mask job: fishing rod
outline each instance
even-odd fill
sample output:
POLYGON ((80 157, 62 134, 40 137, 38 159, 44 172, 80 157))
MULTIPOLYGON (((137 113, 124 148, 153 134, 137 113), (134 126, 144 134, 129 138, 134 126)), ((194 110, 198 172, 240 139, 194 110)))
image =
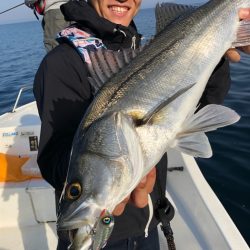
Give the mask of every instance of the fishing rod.
POLYGON ((2 14, 11 10, 25 4, 24 2, 8 9, 1 12, 0 13, 1 14, 2 14))

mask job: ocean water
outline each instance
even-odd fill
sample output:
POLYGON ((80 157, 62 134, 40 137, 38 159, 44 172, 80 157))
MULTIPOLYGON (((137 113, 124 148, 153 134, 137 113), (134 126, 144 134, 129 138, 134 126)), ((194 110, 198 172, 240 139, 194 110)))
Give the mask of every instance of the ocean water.
MULTIPOLYGON (((19 90, 23 86, 32 86, 33 79, 40 62, 45 54, 45 51, 43 47, 43 41, 41 24, 38 22, 31 22, 10 24, 0 25, 0 97, 0 114, 11 110, 12 109, 19 90)), ((35 99, 34 98, 31 90, 24 92, 20 100, 20 104, 27 103, 35 99)))
MULTIPOLYGON (((250 149, 250 64, 250 56, 243 56, 240 63, 231 65, 232 86, 228 95, 225 101, 225 105, 234 109, 241 115, 241 120, 236 124, 208 134, 214 153, 212 159, 198 160, 199 165, 207 180, 221 201, 250 246, 250 149)), ((0 25, 0 115, 12 109, 17 95, 20 88, 25 85, 32 86, 33 79, 36 71, 45 53, 43 46, 41 24, 37 21, 34 22, 0 25)), ((139 30, 145 37, 145 40, 153 36, 155 29, 153 10, 151 9, 142 10, 135 20, 139 30)), ((20 101, 20 105, 27 103, 34 99, 31 89, 23 94, 20 101)))

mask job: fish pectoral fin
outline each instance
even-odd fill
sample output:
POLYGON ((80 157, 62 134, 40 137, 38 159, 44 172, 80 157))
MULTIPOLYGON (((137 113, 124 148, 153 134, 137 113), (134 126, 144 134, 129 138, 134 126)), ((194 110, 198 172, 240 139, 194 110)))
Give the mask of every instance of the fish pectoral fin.
POLYGON ((157 4, 155 9, 156 23, 156 34, 157 34, 163 30, 166 26, 170 24, 175 20, 182 16, 184 14, 186 14, 195 10, 198 6, 187 5, 183 4, 167 3, 160 3, 162 4, 157 4))
POLYGON ((232 46, 235 47, 240 47, 250 45, 250 20, 242 20, 240 23, 240 25, 237 32, 237 37, 235 42, 233 42, 232 46))
POLYGON ((209 142, 207 137, 205 133, 199 132, 201 133, 196 133, 191 135, 181 136, 179 137, 175 140, 173 148, 174 148, 182 152, 192 156, 194 157, 209 158, 212 156, 212 150, 209 142))
POLYGON ((89 81, 90 84, 92 88, 93 94, 96 94, 98 91, 104 84, 107 81, 124 67, 132 61, 140 51, 140 49, 136 50, 132 49, 133 48, 124 49, 120 51, 114 51, 101 48, 95 51, 90 51, 89 54, 90 59, 91 63, 87 63, 88 70, 90 74, 89 81))
POLYGON ((204 132, 212 131, 218 128, 233 124, 239 120, 240 116, 236 112, 231 109, 224 106, 213 104, 211 104, 206 106, 200 110, 196 113, 188 116, 184 124, 180 133, 178 133, 172 147, 176 148, 183 152, 191 155, 195 157, 200 157, 207 158, 212 156, 211 148, 208 140, 204 132))

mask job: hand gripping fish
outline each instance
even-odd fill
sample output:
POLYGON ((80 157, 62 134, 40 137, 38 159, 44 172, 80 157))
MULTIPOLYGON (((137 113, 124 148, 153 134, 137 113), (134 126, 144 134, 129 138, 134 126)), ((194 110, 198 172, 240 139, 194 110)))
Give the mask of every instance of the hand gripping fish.
POLYGON ((157 16, 160 21, 157 27, 158 33, 150 44, 135 56, 131 51, 112 52, 107 50, 99 50, 95 53, 90 54, 92 63, 89 67, 92 76, 89 83, 98 91, 94 100, 83 118, 74 138, 67 178, 60 202, 57 225, 59 230, 72 230, 74 236, 70 248, 75 250, 92 249, 101 249, 106 243, 111 233, 114 223, 112 212, 118 203, 131 193, 140 181, 159 161, 168 148, 173 148, 195 157, 212 157, 212 151, 205 133, 238 121, 239 117, 233 110, 219 105, 208 105, 198 111, 196 109, 210 75, 229 47, 240 45, 249 44, 249 23, 241 24, 237 14, 241 7, 250 7, 250 0, 213 0, 197 8, 190 8, 184 5, 178 8, 171 4, 158 5, 156 9, 157 16))

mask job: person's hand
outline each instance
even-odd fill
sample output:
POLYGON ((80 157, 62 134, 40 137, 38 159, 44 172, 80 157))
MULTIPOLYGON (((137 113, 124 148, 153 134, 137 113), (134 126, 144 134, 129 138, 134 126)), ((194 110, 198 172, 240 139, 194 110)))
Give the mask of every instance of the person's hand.
POLYGON ((122 214, 128 202, 129 202, 135 205, 136 207, 141 208, 145 207, 148 203, 148 194, 152 192, 155 183, 156 177, 156 171, 155 166, 141 181, 138 185, 129 196, 125 198, 122 202, 117 205, 113 212, 113 215, 118 216, 122 214))
MULTIPOLYGON (((235 49, 231 48, 226 52, 225 56, 232 62, 239 62, 240 60, 240 54, 238 50, 245 52, 245 53, 250 54, 250 45, 248 46, 247 46, 235 49)), ((244 8, 239 11, 239 18, 242 19, 246 20, 250 20, 250 8, 244 8)))

